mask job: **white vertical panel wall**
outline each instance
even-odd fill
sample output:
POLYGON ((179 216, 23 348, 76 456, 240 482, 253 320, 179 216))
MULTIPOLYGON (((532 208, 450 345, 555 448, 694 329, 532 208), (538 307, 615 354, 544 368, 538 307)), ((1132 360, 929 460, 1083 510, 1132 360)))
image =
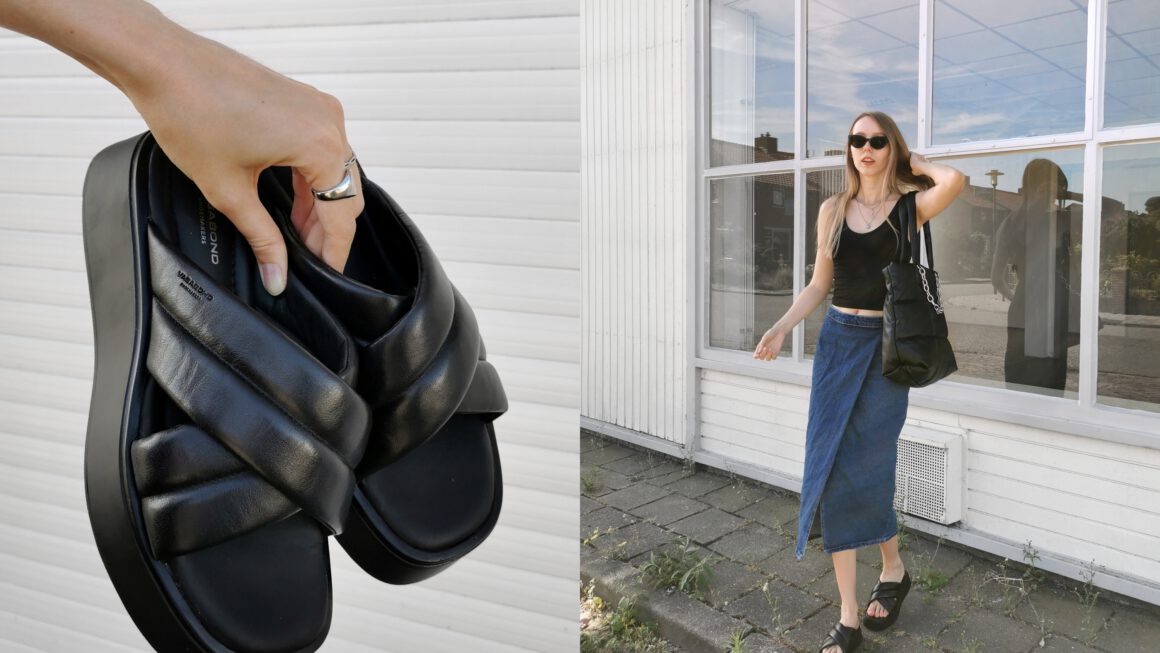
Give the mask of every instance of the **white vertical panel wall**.
POLYGON ((581 94, 582 348, 581 413, 585 418, 683 443, 686 389, 685 278, 687 141, 685 3, 679 0, 643 0, 637 1, 581 0, 581 94))
MULTIPOLYGON (((505 485, 505 503, 497 528, 485 544, 443 574, 415 586, 383 586, 360 572, 337 545, 332 546, 336 601, 332 629, 323 651, 559 651, 576 649, 577 509, 577 408, 579 404, 579 34, 576 2, 555 0, 464 1, 262 0, 195 2, 172 0, 157 4, 175 20, 343 100, 352 144, 371 178, 391 191, 424 231, 448 273, 475 309, 490 356, 503 377, 511 411, 497 422, 505 485)), ((29 39, 0 32, 0 378, 0 651, 148 651, 122 607, 96 553, 85 510, 82 455, 92 367, 92 338, 80 232, 81 186, 88 160, 102 147, 146 129, 129 102, 108 84, 60 53, 29 39)))

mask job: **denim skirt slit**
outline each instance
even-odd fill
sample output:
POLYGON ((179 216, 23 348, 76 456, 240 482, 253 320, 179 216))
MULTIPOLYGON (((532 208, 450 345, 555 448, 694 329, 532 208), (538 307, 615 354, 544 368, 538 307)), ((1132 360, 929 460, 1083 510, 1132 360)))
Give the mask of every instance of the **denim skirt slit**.
POLYGON ((886 541, 897 533, 897 522, 893 506, 897 457, 897 442, 907 413, 909 387, 882 376, 882 317, 846 314, 829 306, 816 342, 807 423, 802 488, 795 553, 797 560, 803 558, 807 540, 821 536, 826 554, 886 541))

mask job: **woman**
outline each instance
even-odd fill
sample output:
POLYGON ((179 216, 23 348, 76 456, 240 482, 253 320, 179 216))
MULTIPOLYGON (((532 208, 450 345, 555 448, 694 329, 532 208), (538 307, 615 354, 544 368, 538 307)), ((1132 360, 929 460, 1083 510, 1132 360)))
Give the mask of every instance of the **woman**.
POLYGON ((753 355, 762 361, 776 358, 786 335, 825 299, 833 284, 833 299, 818 337, 809 403, 801 509, 795 553, 800 561, 818 511, 824 552, 831 554, 841 600, 840 620, 822 645, 822 653, 852 653, 862 642, 856 587, 856 548, 878 543, 884 567, 866 610, 866 626, 879 631, 893 623, 911 582, 898 553, 897 524, 893 506, 897 439, 906 416, 909 388, 882 376, 881 337, 885 282, 881 271, 895 256, 899 235, 897 215, 903 194, 914 191, 919 228, 949 205, 964 186, 963 173, 910 152, 895 122, 882 112, 864 112, 855 119, 850 129, 845 163, 847 188, 823 202, 818 215, 817 257, 812 279, 781 318, 763 336, 753 355))

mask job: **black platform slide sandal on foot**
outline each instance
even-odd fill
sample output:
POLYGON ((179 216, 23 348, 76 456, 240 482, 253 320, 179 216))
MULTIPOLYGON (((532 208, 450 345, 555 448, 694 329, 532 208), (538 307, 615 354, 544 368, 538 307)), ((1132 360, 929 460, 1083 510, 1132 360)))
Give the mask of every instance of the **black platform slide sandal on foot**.
POLYGON ((900 582, 889 582, 879 581, 872 590, 870 598, 867 603, 868 608, 871 601, 878 601, 888 613, 885 617, 875 617, 868 614, 863 617, 863 624, 869 629, 875 631, 881 631, 892 625, 898 617, 904 600, 911 588, 911 580, 907 569, 900 582))
POLYGON ((215 211, 147 133, 105 149, 94 158, 85 180, 83 229, 94 324, 96 364, 85 451, 86 498, 95 541, 110 578, 130 616, 155 650, 169 652, 308 652, 318 649, 330 628, 332 598, 327 536, 340 531, 353 495, 355 466, 365 450, 370 410, 351 386, 357 381, 357 356, 351 336, 305 287, 291 277, 283 294, 273 298, 263 289, 251 250, 226 218, 215 211))
POLYGON ((438 573, 477 547, 493 531, 502 503, 502 478, 493 420, 507 410, 506 396, 494 367, 488 362, 473 311, 450 281, 418 228, 386 192, 366 178, 358 166, 365 201, 344 273, 336 272, 306 248, 292 225, 293 184, 287 167, 265 170, 258 184, 263 203, 283 228, 293 269, 355 337, 361 357, 358 390, 372 408, 372 425, 366 453, 357 470, 358 482, 348 524, 338 541, 363 570, 384 582, 401 584, 419 581, 438 573))
POLYGON ((842 653, 852 653, 857 650, 863 641, 863 637, 861 628, 853 628, 846 626, 839 621, 830 631, 823 643, 819 648, 819 652, 825 651, 829 647, 838 646, 842 653))

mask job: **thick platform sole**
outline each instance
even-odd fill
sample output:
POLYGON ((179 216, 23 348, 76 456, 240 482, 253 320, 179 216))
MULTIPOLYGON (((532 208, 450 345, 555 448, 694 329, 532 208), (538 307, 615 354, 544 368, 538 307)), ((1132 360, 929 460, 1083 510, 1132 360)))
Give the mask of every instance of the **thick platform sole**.
POLYGON ((383 582, 394 584, 409 584, 427 579, 446 569, 480 545, 492 532, 500 514, 502 503, 502 474, 493 425, 488 423, 487 428, 492 450, 495 474, 494 493, 491 510, 481 526, 470 535, 453 546, 437 551, 428 551, 411 546, 385 523, 361 489, 356 489, 349 516, 343 533, 335 537, 354 561, 368 574, 383 582))

